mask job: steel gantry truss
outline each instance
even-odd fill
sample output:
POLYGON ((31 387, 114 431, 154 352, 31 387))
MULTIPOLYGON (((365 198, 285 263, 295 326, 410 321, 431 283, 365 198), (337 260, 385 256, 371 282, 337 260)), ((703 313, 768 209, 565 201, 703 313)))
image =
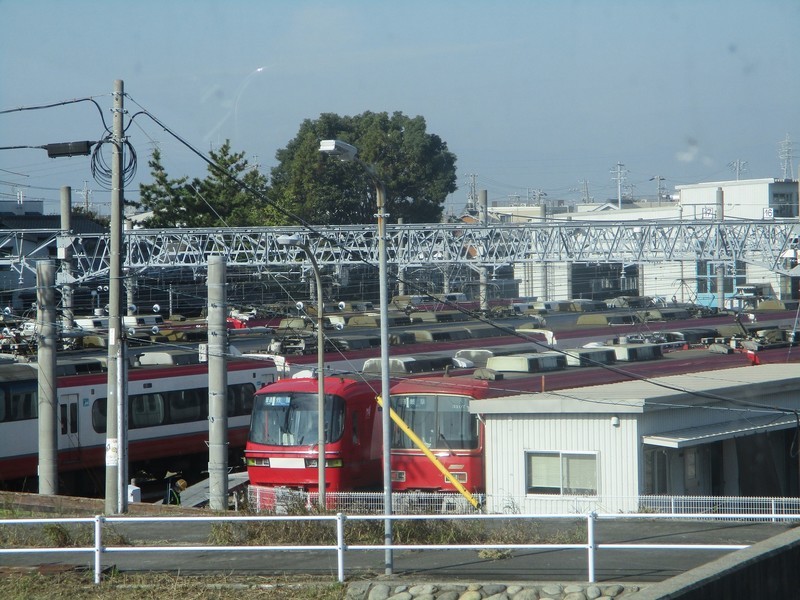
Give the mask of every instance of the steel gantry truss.
MULTIPOLYGON (((800 224, 797 220, 655 221, 594 222, 569 220, 530 224, 408 224, 387 226, 387 261, 399 269, 448 264, 490 269, 528 263, 659 263, 673 261, 709 261, 732 264, 738 261, 757 265, 783 275, 800 275, 796 257, 800 246, 800 224)), ((173 267, 187 267, 205 271, 209 256, 224 255, 228 266, 263 271, 307 261, 304 251, 277 243, 277 237, 296 234, 305 240, 321 267, 378 263, 378 246, 374 226, 351 225, 315 229, 281 227, 206 229, 127 230, 124 234, 124 268, 129 275, 173 267)), ((58 283, 77 283, 108 277, 109 238, 107 234, 78 235, 57 230, 0 231, 0 262, 16 272, 35 271, 35 261, 68 255, 72 258, 70 274, 59 272, 58 283)))

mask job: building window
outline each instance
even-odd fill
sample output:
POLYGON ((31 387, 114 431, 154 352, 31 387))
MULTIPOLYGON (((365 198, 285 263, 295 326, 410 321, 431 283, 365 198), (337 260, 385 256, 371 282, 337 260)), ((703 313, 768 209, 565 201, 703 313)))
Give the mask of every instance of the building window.
POLYGON ((526 490, 528 494, 567 495, 597 495, 598 491, 597 460, 597 453, 537 452, 526 452, 526 490))
POLYGON ((794 194, 790 193, 773 193, 769 205, 773 210, 773 216, 776 218, 792 218, 798 216, 797 211, 797 201, 794 194))
POLYGON ((717 279, 718 269, 724 268, 723 287, 722 293, 734 293, 736 282, 742 282, 746 281, 746 263, 739 261, 735 261, 734 265, 722 265, 718 262, 701 260, 703 261, 697 261, 697 289, 698 293, 717 293, 717 279))

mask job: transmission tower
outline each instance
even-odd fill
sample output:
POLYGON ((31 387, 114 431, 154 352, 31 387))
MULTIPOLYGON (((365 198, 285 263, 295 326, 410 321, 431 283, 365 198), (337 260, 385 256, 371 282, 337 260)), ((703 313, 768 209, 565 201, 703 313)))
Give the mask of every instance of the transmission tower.
POLYGON ((474 174, 468 174, 468 191, 467 202, 465 208, 465 213, 469 214, 477 210, 478 202, 476 180, 478 175, 474 174))
POLYGON ((85 179, 83 188, 80 192, 84 199, 84 204, 83 208, 85 213, 88 213, 90 209, 90 203, 89 199, 92 192, 88 187, 87 181, 85 179))
POLYGON ((581 199, 582 203, 587 204, 591 203, 595 200, 589 194, 589 181, 585 179, 580 181, 581 185, 582 195, 581 199))
POLYGON ((737 159, 728 163, 728 167, 735 173, 736 179, 738 181, 743 173, 747 171, 747 161, 743 161, 739 159, 737 159))
POLYGON ((624 167, 624 163, 618 162, 615 167, 610 170, 613 180, 617 182, 617 193, 618 209, 621 209, 622 201, 622 190, 628 171, 624 167))
POLYGON ((781 161, 783 180, 794 179, 793 164, 794 157, 792 151, 792 143, 789 135, 787 132, 785 139, 779 144, 779 157, 781 161))

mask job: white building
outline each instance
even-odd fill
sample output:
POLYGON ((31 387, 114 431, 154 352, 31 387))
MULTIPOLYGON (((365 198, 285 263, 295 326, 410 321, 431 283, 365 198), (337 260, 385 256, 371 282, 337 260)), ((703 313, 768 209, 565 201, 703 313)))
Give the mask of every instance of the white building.
MULTIPOLYGON (((797 218, 800 213, 800 189, 796 180, 756 179, 714 182, 677 186, 676 200, 638 204, 620 210, 610 204, 578 205, 573 212, 549 214, 540 207, 488 207, 489 214, 496 220, 512 222, 573 219, 614 223, 643 220, 648 221, 688 221, 704 219, 758 219, 797 218)), ((589 265, 572 263, 519 264, 515 266, 514 278, 520 281, 519 295, 547 300, 578 298, 603 298, 618 295, 658 296, 717 307, 717 265, 701 261, 674 261, 655 264, 629 264, 614 263, 589 265)), ((723 281, 726 299, 734 296, 738 287, 755 284, 766 295, 781 299, 798 298, 798 284, 791 278, 775 274, 762 267, 741 263, 726 271, 723 281)))
POLYGON ((639 495, 774 497, 798 495, 797 456, 791 450, 797 424, 793 410, 800 410, 800 363, 787 363, 745 367, 542 393, 470 401, 470 412, 480 415, 486 427, 486 481, 489 512, 503 512, 511 506, 524 513, 574 513, 597 509, 607 511, 637 511, 639 495))

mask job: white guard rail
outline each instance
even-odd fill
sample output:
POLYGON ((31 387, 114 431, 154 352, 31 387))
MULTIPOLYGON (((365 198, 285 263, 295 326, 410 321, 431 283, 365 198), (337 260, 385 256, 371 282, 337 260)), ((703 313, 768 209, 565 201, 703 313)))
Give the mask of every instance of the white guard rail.
MULTIPOLYGON (((731 551, 745 548, 749 545, 727 544, 601 544, 596 541, 595 525, 598 520, 641 519, 748 521, 775 521, 775 515, 731 514, 720 515, 698 514, 647 514, 639 513, 599 515, 593 512, 583 517, 574 514, 522 515, 518 514, 466 515, 347 515, 343 514, 311 516, 191 516, 161 517, 108 517, 100 515, 95 517, 47 519, 43 518, 0 519, 0 526, 87 524, 93 525, 93 547, 28 547, 0 548, 0 555, 17 554, 69 554, 84 553, 93 555, 94 582, 100 584, 103 558, 107 554, 152 552, 179 553, 206 552, 330 551, 337 553, 337 578, 340 583, 345 582, 345 554, 350 551, 407 550, 481 550, 486 549, 509 550, 551 550, 560 549, 585 550, 587 554, 587 582, 595 583, 595 556, 597 551, 606 549, 623 550, 659 549, 664 550, 712 550, 731 551), (346 545, 345 525, 347 521, 388 519, 397 520, 507 520, 522 519, 527 521, 536 520, 559 519, 579 522, 585 519, 587 527, 586 543, 564 544, 433 544, 346 545), (152 545, 104 546, 102 532, 104 524, 123 523, 162 523, 166 524, 207 523, 238 523, 251 522, 286 521, 332 521, 336 523, 336 544, 302 545, 295 546, 285 545, 258 546, 254 545, 152 545)), ((800 515, 783 515, 780 520, 800 521, 800 515)))

